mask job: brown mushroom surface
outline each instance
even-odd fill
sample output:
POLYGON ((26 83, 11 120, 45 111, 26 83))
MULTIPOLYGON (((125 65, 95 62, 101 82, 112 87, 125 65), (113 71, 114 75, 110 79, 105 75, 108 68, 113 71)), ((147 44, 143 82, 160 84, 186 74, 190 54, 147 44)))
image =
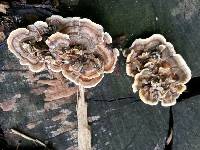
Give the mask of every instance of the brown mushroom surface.
POLYGON ((134 82, 132 86, 133 92, 137 92, 139 89, 139 95, 141 100, 145 103, 151 105, 156 105, 160 100, 162 106, 170 106, 176 104, 176 100, 183 91, 187 90, 185 85, 191 78, 191 72, 189 68, 184 60, 181 55, 177 54, 176 53, 171 43, 166 42, 165 38, 161 35, 156 34, 146 39, 139 39, 135 40, 130 48, 131 52, 127 57, 127 61, 126 70, 128 75, 134 77, 134 82))

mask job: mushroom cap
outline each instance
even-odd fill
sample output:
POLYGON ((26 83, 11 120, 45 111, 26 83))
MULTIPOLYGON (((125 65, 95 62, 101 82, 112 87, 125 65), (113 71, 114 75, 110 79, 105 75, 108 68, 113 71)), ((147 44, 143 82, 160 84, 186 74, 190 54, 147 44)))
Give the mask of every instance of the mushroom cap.
POLYGON ((126 62, 127 63, 126 68, 126 74, 133 77, 143 69, 145 64, 152 60, 152 58, 150 57, 154 52, 154 54, 156 57, 160 57, 164 59, 175 54, 176 53, 172 44, 168 42, 166 42, 166 40, 162 35, 158 34, 155 34, 150 37, 145 39, 136 39, 132 44, 130 48, 129 48, 131 52, 130 53, 127 57, 126 62))
POLYGON ((126 69, 127 75, 134 77, 134 83, 132 84, 133 92, 139 91, 139 95, 141 100, 145 103, 151 105, 156 105, 160 100, 162 106, 170 106, 176 104, 176 100, 183 91, 187 90, 185 85, 191 78, 191 71, 190 69, 181 55, 176 53, 172 44, 166 41, 166 39, 162 35, 156 34, 146 39, 136 39, 133 43, 129 49, 131 50, 130 54, 127 57, 126 64, 127 62, 126 69))
POLYGON ((149 80, 148 79, 151 75, 151 71, 150 73, 149 69, 143 69, 140 73, 136 74, 134 78, 134 83, 132 85, 133 91, 135 94, 138 90, 139 89, 141 88, 143 84, 147 84, 147 81, 145 80, 149 80), (141 77, 142 75, 142 79, 141 77))
POLYGON ((19 60, 21 65, 28 65, 30 70, 34 72, 38 72, 42 71, 45 67, 44 61, 39 58, 39 57, 34 55, 34 52, 32 48, 29 43, 26 43, 26 41, 31 41, 29 40, 35 41, 39 41, 41 40, 41 36, 35 31, 30 31, 25 28, 19 28, 11 32, 7 40, 8 48, 19 60))

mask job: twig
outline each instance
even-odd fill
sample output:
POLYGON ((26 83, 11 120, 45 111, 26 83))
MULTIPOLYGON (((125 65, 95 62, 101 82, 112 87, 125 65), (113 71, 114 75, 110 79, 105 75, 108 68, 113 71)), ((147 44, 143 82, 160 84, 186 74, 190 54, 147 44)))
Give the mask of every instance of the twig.
POLYGON ((32 141, 41 145, 45 147, 47 146, 44 144, 44 143, 37 139, 34 139, 22 133, 19 133, 21 132, 14 130, 16 129, 11 129, 11 132, 24 138, 30 141, 32 141))
POLYGON ((89 124, 88 126, 87 111, 87 103, 85 101, 84 93, 84 89, 81 85, 79 88, 80 94, 77 100, 77 111, 78 127, 78 146, 79 150, 91 150, 91 132, 89 124))

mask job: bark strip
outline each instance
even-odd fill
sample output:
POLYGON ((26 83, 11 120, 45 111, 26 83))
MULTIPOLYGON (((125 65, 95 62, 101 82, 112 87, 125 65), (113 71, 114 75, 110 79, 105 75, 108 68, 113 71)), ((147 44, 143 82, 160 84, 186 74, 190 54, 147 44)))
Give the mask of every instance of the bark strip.
POLYGON ((88 126, 87 111, 87 102, 85 100, 84 93, 84 89, 81 85, 79 88, 80 94, 77 100, 77 111, 78 127, 78 146, 79 150, 91 150, 91 132, 89 124, 88 126))

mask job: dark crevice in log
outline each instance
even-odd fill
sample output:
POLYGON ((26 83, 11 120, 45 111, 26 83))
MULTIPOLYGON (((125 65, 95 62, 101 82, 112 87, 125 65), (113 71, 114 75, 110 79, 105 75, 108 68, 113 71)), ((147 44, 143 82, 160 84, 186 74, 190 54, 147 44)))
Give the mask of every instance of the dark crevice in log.
POLYGON ((173 140, 173 124, 174 126, 173 114, 172 107, 170 107, 169 112, 169 125, 168 132, 165 144, 165 146, 164 150, 172 150, 173 140))

